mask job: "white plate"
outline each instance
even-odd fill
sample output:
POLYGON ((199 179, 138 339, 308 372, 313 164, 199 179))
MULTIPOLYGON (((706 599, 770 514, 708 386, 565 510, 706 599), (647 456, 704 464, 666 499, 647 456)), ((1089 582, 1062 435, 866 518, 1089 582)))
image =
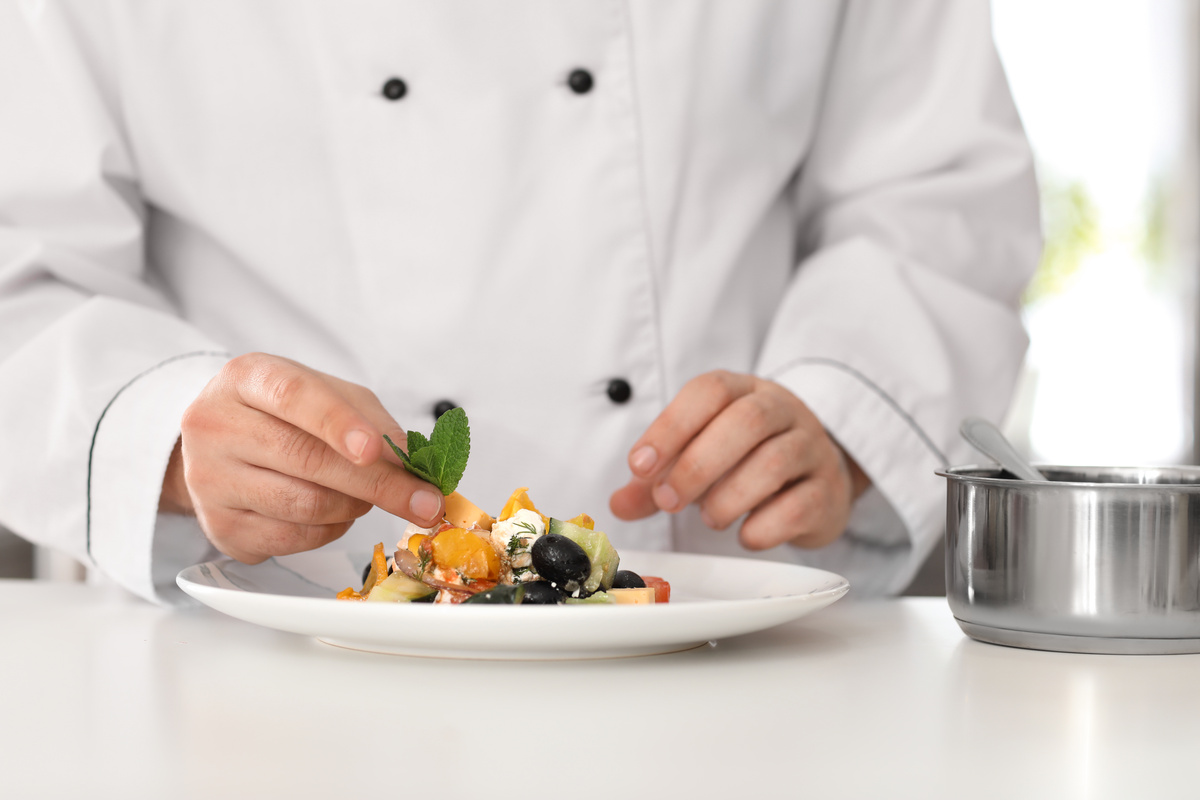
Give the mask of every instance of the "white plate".
POLYGON ((332 596, 349 585, 358 586, 369 555, 319 549, 250 566, 224 559, 189 567, 177 576, 178 586, 197 600, 228 615, 270 628, 313 636, 330 644, 362 650, 418 656, 501 659, 577 659, 657 654, 685 650, 715 640, 766 629, 801 617, 836 601, 848 591, 848 582, 839 575, 813 568, 768 561, 675 553, 622 552, 622 567, 642 574, 662 576, 673 585, 670 603, 647 606, 519 606, 398 604, 337 601, 332 596))

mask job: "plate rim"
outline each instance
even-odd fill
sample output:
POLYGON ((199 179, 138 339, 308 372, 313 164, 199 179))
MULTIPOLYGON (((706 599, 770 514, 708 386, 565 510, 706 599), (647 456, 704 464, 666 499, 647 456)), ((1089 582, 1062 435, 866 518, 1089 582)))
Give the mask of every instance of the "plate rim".
MULTIPOLYGON (((789 562, 702 553, 629 550, 622 551, 631 562, 645 556, 659 559, 700 562, 717 569, 727 562, 740 567, 804 577, 816 583, 812 591, 759 597, 691 598, 657 606, 528 607, 515 614, 508 606, 440 606, 400 604, 352 604, 330 598, 217 586, 197 580, 197 572, 234 564, 241 569, 256 569, 263 565, 245 565, 225 557, 192 565, 178 572, 176 584, 198 602, 221 613, 264 627, 305 635, 336 646, 404 655, 462 658, 545 659, 606 658, 674 652, 707 642, 753 633, 791 622, 841 599, 851 589, 847 578, 827 570, 789 562), (475 625, 495 622, 503 618, 511 642, 494 642, 480 650, 476 641, 457 641, 452 630, 446 637, 438 634, 449 618, 461 621, 449 625, 464 632, 475 625), (588 627, 599 637, 591 648, 573 631, 561 645, 546 645, 547 629, 562 628, 563 613, 576 620, 581 613, 598 622, 588 627), (621 641, 631 614, 652 624, 621 641), (372 631, 372 636, 346 632, 350 629, 372 631), (399 636, 390 626, 403 626, 399 636), (289 620, 284 625, 278 619, 281 615, 289 620)), ((342 558, 361 549, 324 550, 326 558, 342 558)), ((262 564, 292 570, 273 558, 262 564)), ((319 550, 304 555, 321 558, 319 550)))

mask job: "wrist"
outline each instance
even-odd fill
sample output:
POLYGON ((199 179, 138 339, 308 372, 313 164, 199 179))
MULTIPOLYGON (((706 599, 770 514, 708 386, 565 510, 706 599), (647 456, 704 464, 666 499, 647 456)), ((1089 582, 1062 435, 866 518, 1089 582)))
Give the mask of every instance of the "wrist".
POLYGON ((176 440, 176 442, 169 459, 167 468, 163 480, 158 509, 160 513, 166 513, 186 515, 194 515, 194 508, 186 485, 182 453, 182 438, 176 440))
POLYGON ((856 502, 871 486, 871 480, 852 457, 838 444, 837 446, 849 477, 851 488, 851 498, 856 502))

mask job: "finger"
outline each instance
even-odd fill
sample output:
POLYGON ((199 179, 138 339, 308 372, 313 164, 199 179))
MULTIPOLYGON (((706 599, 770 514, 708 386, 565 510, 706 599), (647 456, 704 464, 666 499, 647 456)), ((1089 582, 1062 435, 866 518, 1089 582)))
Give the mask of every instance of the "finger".
MULTIPOLYGON (((376 428, 381 433, 380 440, 384 434, 396 445, 407 452, 407 433, 383 406, 374 393, 362 386, 331 377, 328 378, 335 383, 339 389, 376 428)), ((381 446, 382 457, 399 467, 402 463, 400 457, 393 451, 392 447, 383 442, 381 446)))
POLYGON ((288 423, 261 412, 253 412, 260 416, 245 426, 246 436, 230 444, 232 456, 254 466, 324 487, 376 506, 424 527, 434 526, 442 517, 444 501, 439 490, 402 468, 382 459, 363 465, 352 464, 322 440, 288 423))
POLYGON ((316 525, 353 521, 371 509, 370 503, 304 480, 232 458, 210 459, 191 457, 186 464, 186 482, 205 507, 255 512, 264 516, 294 523, 316 525))
POLYGON ((309 551, 339 539, 351 526, 350 522, 321 525, 300 525, 266 517, 251 511, 223 508, 201 515, 201 524, 213 545, 224 554, 244 563, 255 564, 271 557, 309 551))
MULTIPOLYGON (((737 398, 716 415, 707 426, 691 440, 654 491, 655 502, 665 511, 674 512, 696 500, 763 442, 789 429, 795 418, 793 411, 774 392, 756 391, 737 398)), ((772 489, 778 489, 784 481, 780 480, 772 489)))
POLYGON ((294 524, 316 526, 352 522, 367 513, 373 506, 369 502, 311 482, 265 469, 245 465, 243 478, 233 483, 237 494, 230 499, 230 507, 239 510, 252 511, 265 517, 294 524))
POLYGON ((637 478, 633 478, 628 484, 612 494, 609 504, 611 510, 617 518, 624 520, 638 520, 652 515, 660 511, 651 493, 652 485, 649 481, 637 478))
POLYGON ((819 548, 832 542, 842 533, 849 518, 849 502, 847 488, 817 476, 811 476, 786 487, 758 506, 746 519, 739 532, 739 541, 749 550, 762 550, 788 542, 800 547, 819 548))
POLYGON ((700 503, 702 517, 708 526, 722 531, 740 517, 759 506, 784 487, 810 474, 821 459, 819 447, 814 447, 813 435, 807 429, 791 429, 761 443, 705 493, 700 503))
MULTIPOLYGON (((407 453, 407 433, 397 425, 393 429, 389 430, 385 428, 383 432, 394 445, 407 453)), ((394 451, 393 447, 385 442, 385 446, 382 449, 382 458, 387 461, 397 466, 402 467, 403 463, 399 455, 394 451)))
POLYGON ((628 463, 634 475, 643 478, 661 477, 687 445, 712 419, 731 403, 752 391, 757 379, 752 376, 714 370, 690 380, 653 422, 631 450, 628 463))
POLYGON ((247 406, 283 420, 319 439, 352 463, 371 463, 380 457, 382 446, 381 433, 368 417, 343 395, 338 384, 342 383, 283 358, 256 353, 234 359, 228 366, 228 387, 247 406))

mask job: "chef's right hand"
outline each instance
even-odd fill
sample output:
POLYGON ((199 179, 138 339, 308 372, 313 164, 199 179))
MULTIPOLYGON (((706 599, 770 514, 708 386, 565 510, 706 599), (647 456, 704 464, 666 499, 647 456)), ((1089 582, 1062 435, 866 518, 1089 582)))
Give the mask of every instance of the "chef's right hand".
POLYGON ((209 540, 223 553, 246 563, 258 563, 269 557, 313 549, 341 537, 356 519, 375 506, 427 528, 442 517, 443 497, 435 487, 405 471, 381 437, 385 434, 402 447, 407 436, 370 390, 279 357, 255 353, 234 358, 215 376, 182 416, 181 433, 164 479, 160 511, 195 515, 209 540))

